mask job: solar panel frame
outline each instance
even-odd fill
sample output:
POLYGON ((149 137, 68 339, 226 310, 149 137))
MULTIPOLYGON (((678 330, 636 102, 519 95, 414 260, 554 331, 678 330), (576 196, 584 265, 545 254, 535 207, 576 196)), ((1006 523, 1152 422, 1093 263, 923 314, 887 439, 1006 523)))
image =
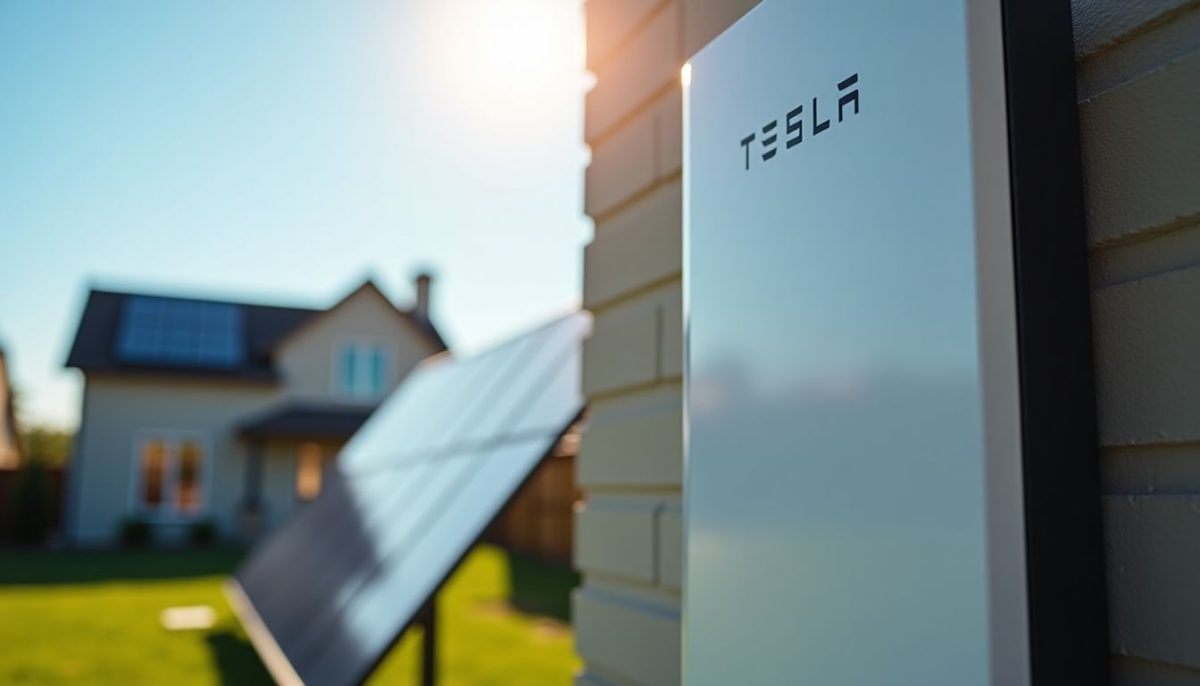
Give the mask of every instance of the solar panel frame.
POLYGON ((582 415, 580 346, 590 327, 590 316, 576 312, 482 354, 462 360, 438 359, 423 363, 345 447, 322 494, 248 559, 229 582, 229 596, 265 662, 280 683, 348 684, 361 682, 373 671, 465 557, 486 528, 582 415), (403 445, 405 427, 421 429, 416 445, 403 445))

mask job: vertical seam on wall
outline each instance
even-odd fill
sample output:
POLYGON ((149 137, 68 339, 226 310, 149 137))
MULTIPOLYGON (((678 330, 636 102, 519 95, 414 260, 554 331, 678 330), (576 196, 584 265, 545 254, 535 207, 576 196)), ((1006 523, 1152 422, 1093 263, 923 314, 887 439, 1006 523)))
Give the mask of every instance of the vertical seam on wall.
POLYGON ((653 171, 654 183, 662 176, 663 165, 661 157, 662 139, 661 122, 657 108, 657 96, 650 107, 649 116, 652 116, 653 128, 653 171))
POLYGON ((661 552, 661 528, 660 526, 661 518, 666 506, 664 502, 659 501, 654 508, 652 516, 652 571, 651 578, 655 586, 662 586, 662 581, 660 575, 662 553, 661 552))
POLYGON ((656 381, 664 378, 663 367, 664 325, 663 309, 662 305, 655 305, 655 375, 656 381))

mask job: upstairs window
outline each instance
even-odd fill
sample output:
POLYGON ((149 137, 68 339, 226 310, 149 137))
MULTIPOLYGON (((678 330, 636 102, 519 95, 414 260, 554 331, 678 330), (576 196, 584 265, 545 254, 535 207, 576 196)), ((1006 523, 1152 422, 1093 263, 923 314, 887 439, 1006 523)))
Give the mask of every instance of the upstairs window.
POLYGON ((387 390, 387 380, 388 376, 386 351, 381 345, 363 342, 343 344, 337 351, 335 388, 342 397, 355 400, 379 400, 387 390))

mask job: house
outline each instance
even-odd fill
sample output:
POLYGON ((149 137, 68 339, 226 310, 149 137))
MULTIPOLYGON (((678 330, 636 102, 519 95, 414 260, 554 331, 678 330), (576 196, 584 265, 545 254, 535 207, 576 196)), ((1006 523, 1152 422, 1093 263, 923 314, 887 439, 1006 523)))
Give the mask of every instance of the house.
POLYGON ((4 350, 0 348, 0 469, 13 469, 20 465, 20 450, 11 383, 4 350))
POLYGON ((204 521, 222 538, 253 538, 276 526, 320 491, 323 468, 416 363, 447 348, 429 317, 430 276, 417 276, 417 302, 411 310, 396 307, 370 279, 328 309, 310 309, 239 302, 96 290, 90 291, 66 365, 84 373, 81 419, 69 471, 64 534, 75 545, 107 545, 116 542, 126 521, 146 521, 156 542, 184 540, 193 526, 204 521))

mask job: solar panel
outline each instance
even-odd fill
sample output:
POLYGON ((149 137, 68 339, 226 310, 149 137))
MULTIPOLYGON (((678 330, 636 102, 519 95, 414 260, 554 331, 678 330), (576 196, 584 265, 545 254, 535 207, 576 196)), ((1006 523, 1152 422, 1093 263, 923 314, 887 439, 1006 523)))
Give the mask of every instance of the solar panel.
POLYGON ((241 307, 230 303, 220 303, 147 296, 129 296, 124 303, 116 343, 116 352, 119 359, 125 362, 162 364, 218 368, 239 366, 244 358, 244 314, 241 307))
POLYGON ((349 685, 365 679, 507 502, 578 417, 584 404, 580 388, 580 346, 590 327, 589 315, 578 312, 476 356, 463 359, 438 358, 420 365, 344 448, 320 496, 259 547, 236 573, 229 590, 233 604, 272 674, 282 683, 349 685))

